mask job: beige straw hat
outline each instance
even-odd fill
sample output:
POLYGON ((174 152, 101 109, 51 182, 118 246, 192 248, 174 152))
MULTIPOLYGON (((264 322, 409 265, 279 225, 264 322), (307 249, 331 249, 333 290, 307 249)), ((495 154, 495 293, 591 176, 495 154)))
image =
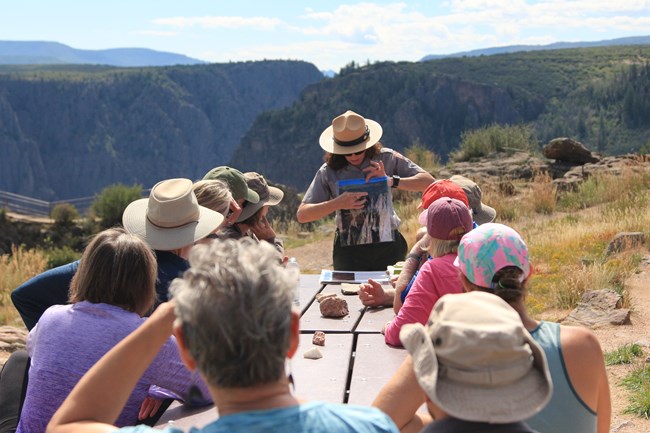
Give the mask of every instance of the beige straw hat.
POLYGON ((382 128, 380 124, 373 120, 367 119, 352 111, 348 111, 332 120, 332 125, 325 129, 322 133, 319 140, 320 146, 326 151, 332 154, 347 155, 365 150, 371 147, 379 141, 382 135, 382 128))
POLYGON ((192 180, 181 178, 164 180, 158 183, 152 188, 149 198, 136 200, 128 205, 123 214, 123 226, 130 232, 137 235, 143 239, 155 250, 169 251, 193 244, 196 241, 205 237, 217 228, 225 218, 219 213, 199 205, 192 189, 192 180))

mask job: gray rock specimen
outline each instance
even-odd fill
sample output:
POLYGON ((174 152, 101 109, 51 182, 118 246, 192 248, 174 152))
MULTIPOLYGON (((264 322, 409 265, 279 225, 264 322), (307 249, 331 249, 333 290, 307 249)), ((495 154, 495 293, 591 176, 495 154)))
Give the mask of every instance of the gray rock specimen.
POLYGON ((616 235, 610 242, 607 248, 606 253, 608 255, 619 253, 627 250, 632 249, 643 246, 645 242, 645 237, 643 232, 621 232, 616 235))
POLYGON ((608 289, 603 290, 589 291, 584 293, 581 301, 578 305, 561 323, 568 325, 579 325, 592 328, 609 324, 616 325, 630 324, 630 310, 621 308, 622 297, 617 293, 608 289))

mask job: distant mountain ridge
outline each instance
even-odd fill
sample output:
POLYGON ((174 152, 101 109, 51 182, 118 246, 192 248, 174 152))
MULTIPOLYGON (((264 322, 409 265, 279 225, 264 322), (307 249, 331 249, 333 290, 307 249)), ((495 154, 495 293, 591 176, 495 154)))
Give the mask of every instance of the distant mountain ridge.
POLYGON ((633 45, 650 45, 650 36, 636 36, 589 42, 558 42, 545 45, 514 45, 498 47, 493 47, 440 55, 433 54, 423 57, 420 61, 425 61, 453 57, 466 57, 512 53, 526 51, 551 50, 573 48, 633 45))
POLYGON ((382 145, 402 152, 414 143, 433 151, 443 159, 459 145, 465 132, 493 124, 506 125, 527 124, 542 145, 552 138, 567 136, 576 138, 597 152, 615 155, 650 147, 650 46, 628 46, 583 48, 524 52, 490 56, 447 58, 424 62, 387 62, 346 67, 336 76, 308 86, 292 106, 260 114, 242 139, 232 158, 232 165, 246 171, 258 171, 271 179, 304 191, 323 160, 323 153, 318 144, 318 138, 334 117, 349 109, 383 125, 382 145))
POLYGON ((163 52, 144 48, 121 48, 98 50, 86 50, 76 49, 58 42, 36 41, 0 41, 0 64, 18 64, 22 65, 29 64, 39 65, 44 64, 94 64, 124 67, 167 66, 180 65, 192 65, 207 63, 184 55, 167 52, 163 52))
POLYGON ((324 78, 314 65, 297 61, 273 61, 147 68, 120 68, 96 65, 0 65, 0 189, 52 201, 90 195, 115 182, 140 183, 147 187, 166 177, 200 178, 209 168, 227 163, 244 171, 259 171, 268 179, 304 191, 323 160, 317 137, 336 115, 350 109, 383 124, 382 144, 401 152, 416 143, 444 158, 457 147, 465 132, 493 124, 533 127, 540 144, 556 137, 569 136, 578 139, 596 152, 614 155, 650 147, 650 46, 633 45, 522 52, 491 56, 453 57, 425 62, 388 62, 346 66, 334 78, 324 78))

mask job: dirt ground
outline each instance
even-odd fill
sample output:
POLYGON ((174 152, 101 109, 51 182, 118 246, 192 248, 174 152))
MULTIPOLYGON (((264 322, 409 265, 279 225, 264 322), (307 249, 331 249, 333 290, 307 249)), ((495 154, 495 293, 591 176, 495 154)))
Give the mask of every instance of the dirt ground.
POLYGON ((333 237, 310 243, 306 245, 292 249, 286 249, 285 254, 290 257, 296 257, 302 273, 308 273, 319 274, 322 269, 331 269, 333 265, 332 258, 333 240, 333 237))
MULTIPOLYGON (((646 257, 639 272, 633 276, 627 281, 626 285, 630 295, 632 308, 631 325, 623 326, 609 326, 593 330, 598 337, 602 347, 605 352, 613 350, 625 344, 636 343, 644 346, 645 357, 650 359, 650 268, 649 257, 646 257)), ((629 392, 618 384, 634 367, 628 365, 608 366, 608 372, 612 405, 612 418, 611 427, 613 432, 636 433, 650 433, 650 420, 623 413, 625 408, 629 403, 628 398, 629 392)))
MULTIPOLYGON (((627 343, 637 343, 644 346, 645 355, 650 361, 650 255, 643 262, 639 272, 630 278, 627 282, 627 289, 630 294, 632 308, 631 325, 602 327, 593 330, 599 339, 604 352, 611 351, 627 343)), ((633 367, 628 365, 620 365, 607 367, 612 405, 612 412, 611 431, 625 433, 650 433, 650 420, 623 413, 625 408, 628 404, 628 391, 618 384, 628 374, 633 367)), ((287 251, 287 255, 297 257, 303 273, 319 273, 321 269, 332 268, 332 238, 317 242, 293 249, 287 251)))

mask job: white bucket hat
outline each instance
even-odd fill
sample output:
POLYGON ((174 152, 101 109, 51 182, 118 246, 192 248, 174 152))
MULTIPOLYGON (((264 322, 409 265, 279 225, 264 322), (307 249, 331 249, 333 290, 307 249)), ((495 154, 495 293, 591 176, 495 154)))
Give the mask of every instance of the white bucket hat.
POLYGON ((322 133, 319 140, 320 146, 326 151, 332 154, 343 155, 347 155, 365 150, 371 147, 380 140, 383 131, 381 125, 374 120, 366 119, 360 115, 352 111, 348 111, 338 116, 332 120, 332 125, 325 129, 322 133))
POLYGON ((225 218, 219 213, 199 205, 192 189, 192 180, 180 178, 161 181, 152 188, 149 198, 136 200, 128 205, 123 214, 123 226, 130 232, 137 235, 147 242, 152 249, 166 251, 177 249, 192 244, 196 241, 205 237, 217 228, 225 218))
POLYGON ((512 307, 499 297, 488 293, 475 291, 467 293, 445 295, 435 304, 426 327, 420 324, 404 325, 400 333, 401 342, 412 356, 415 374, 420 385, 434 404, 451 416, 462 420, 493 423, 509 423, 527 419, 542 409, 551 398, 552 384, 544 352, 524 327, 518 314, 512 307))

